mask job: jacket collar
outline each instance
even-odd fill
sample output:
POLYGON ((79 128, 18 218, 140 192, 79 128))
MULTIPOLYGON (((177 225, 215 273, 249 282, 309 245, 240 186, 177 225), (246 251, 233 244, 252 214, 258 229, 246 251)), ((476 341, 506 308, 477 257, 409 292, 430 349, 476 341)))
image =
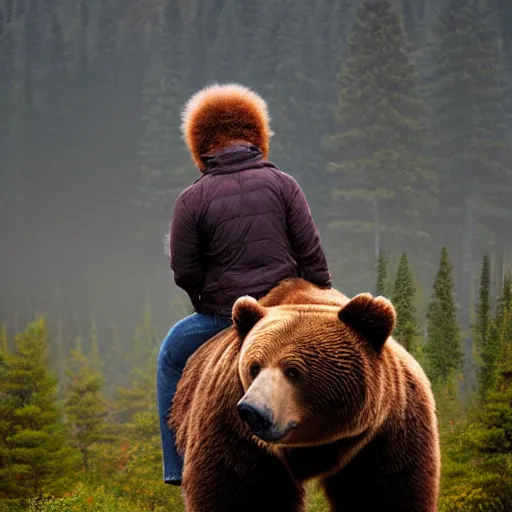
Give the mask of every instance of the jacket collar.
POLYGON ((203 157, 206 167, 205 172, 236 172, 240 168, 249 166, 259 162, 262 158, 262 152, 257 146, 247 143, 238 143, 218 150, 212 154, 203 157))
POLYGON ((263 167, 275 167, 273 164, 264 159, 261 151, 257 146, 247 143, 238 143, 221 149, 216 151, 210 155, 204 156, 203 159, 206 165, 206 170, 193 182, 195 183, 204 177, 210 175, 226 174, 239 172, 250 169, 255 169, 263 167))

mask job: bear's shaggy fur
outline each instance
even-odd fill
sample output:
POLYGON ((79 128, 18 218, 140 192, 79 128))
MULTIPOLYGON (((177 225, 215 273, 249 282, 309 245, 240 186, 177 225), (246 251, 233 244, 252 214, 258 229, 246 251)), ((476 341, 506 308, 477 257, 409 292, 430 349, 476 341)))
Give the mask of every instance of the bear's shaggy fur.
POLYGON ((258 94, 247 87, 239 84, 210 85, 195 93, 187 102, 182 113, 182 134, 194 162, 200 170, 204 171, 206 167, 202 157, 234 143, 249 143, 258 147, 261 151, 264 159, 268 158, 270 139, 273 134, 270 127, 270 119, 266 102, 258 94))
POLYGON ((175 429, 178 448, 184 456, 183 493, 187 512, 302 512, 304 508, 304 482, 318 478, 333 511, 354 512, 436 512, 440 470, 440 457, 435 404, 430 385, 420 365, 391 336, 395 321, 395 310, 387 299, 362 293, 351 300, 335 290, 323 290, 300 279, 289 279, 280 284, 258 302, 250 297, 239 298, 233 308, 234 326, 216 335, 190 358, 179 383, 171 413, 170 426, 175 429), (242 408, 256 408, 268 421, 254 425, 242 413, 242 408))

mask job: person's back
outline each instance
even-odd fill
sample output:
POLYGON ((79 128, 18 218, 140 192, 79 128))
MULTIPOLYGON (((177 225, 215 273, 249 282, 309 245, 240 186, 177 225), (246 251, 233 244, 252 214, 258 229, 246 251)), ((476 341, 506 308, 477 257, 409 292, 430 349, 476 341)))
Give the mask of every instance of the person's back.
POLYGON ((267 160, 271 134, 266 103, 254 92, 240 85, 222 85, 205 88, 190 99, 184 111, 182 128, 185 141, 202 175, 178 197, 174 209, 170 235, 170 262, 176 284, 188 293, 195 311, 172 328, 160 347, 157 375, 157 394, 163 445, 164 482, 180 485, 182 462, 175 449, 172 433, 167 427, 166 418, 178 380, 188 358, 205 342, 218 332, 231 324, 231 309, 237 298, 245 294, 259 299, 284 279, 299 276, 321 287, 330 288, 331 280, 322 246, 305 197, 296 181, 267 160))
POLYGON ((262 158, 261 150, 250 144, 236 144, 220 151, 208 161, 206 173, 182 194, 177 202, 174 217, 182 223, 186 220, 197 227, 197 237, 190 236, 178 228, 173 231, 173 257, 171 262, 174 270, 176 283, 184 289, 199 290, 200 296, 196 310, 202 313, 230 316, 232 305, 239 296, 247 294, 259 299, 284 278, 299 276, 321 286, 327 286, 330 281, 325 258, 305 200, 295 180, 262 158), (193 258, 200 252, 201 260, 193 258))

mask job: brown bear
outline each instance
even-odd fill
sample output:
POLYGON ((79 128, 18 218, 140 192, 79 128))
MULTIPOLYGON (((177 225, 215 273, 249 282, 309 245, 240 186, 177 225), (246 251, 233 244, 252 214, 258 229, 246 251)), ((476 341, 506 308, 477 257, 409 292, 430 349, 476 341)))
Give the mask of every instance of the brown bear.
POLYGON ((395 322, 395 310, 387 299, 364 293, 349 299, 338 291, 321 289, 301 279, 291 279, 283 282, 258 301, 250 297, 239 297, 233 308, 233 326, 213 337, 189 359, 179 384, 171 411, 169 426, 175 430, 178 449, 184 455, 183 495, 187 512, 300 512, 305 508, 305 481, 319 479, 332 511, 355 512, 436 512, 440 472, 440 457, 435 404, 429 381, 415 359, 391 337, 395 322))

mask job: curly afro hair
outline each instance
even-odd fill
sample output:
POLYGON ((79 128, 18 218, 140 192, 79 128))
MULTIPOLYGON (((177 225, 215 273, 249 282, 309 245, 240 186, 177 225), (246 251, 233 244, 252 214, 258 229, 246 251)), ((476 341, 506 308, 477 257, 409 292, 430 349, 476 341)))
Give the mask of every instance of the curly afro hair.
POLYGON ((202 172, 206 169, 202 157, 231 144, 243 142, 253 144, 261 150, 264 159, 268 158, 270 139, 273 134, 270 127, 270 120, 267 104, 259 95, 247 87, 239 84, 227 84, 219 85, 215 84, 206 87, 198 91, 188 100, 182 113, 182 123, 181 128, 183 136, 194 162, 202 172))

